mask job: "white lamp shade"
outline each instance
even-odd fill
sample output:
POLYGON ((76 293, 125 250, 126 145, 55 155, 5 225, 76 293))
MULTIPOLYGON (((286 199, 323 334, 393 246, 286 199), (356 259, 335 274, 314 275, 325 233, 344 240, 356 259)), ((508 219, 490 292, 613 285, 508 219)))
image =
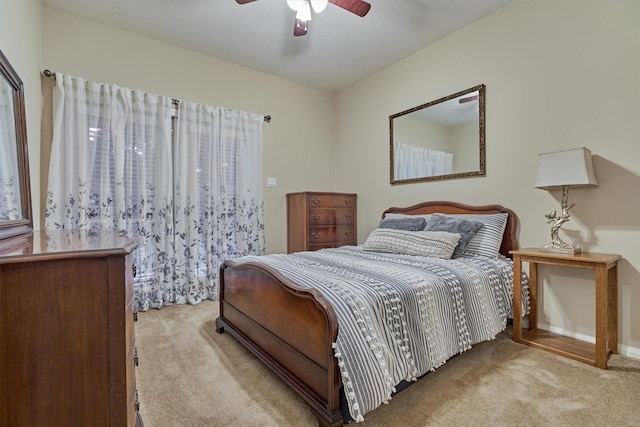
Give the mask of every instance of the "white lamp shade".
POLYGON ((555 152, 538 154, 538 168, 536 181, 534 187, 545 189, 549 189, 560 188, 564 186, 579 187, 598 185, 593 168, 592 162, 591 153, 586 147, 555 152))

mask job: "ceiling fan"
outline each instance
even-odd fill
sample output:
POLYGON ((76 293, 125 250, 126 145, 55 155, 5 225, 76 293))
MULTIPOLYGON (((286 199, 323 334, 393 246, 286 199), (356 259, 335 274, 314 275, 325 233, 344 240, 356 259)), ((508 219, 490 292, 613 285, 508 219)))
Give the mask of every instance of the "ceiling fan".
MULTIPOLYGON (((296 17, 294 23, 294 36, 302 36, 307 34, 308 28, 308 23, 311 19, 311 12, 312 8, 315 13, 319 13, 323 11, 329 3, 333 4, 357 15, 363 18, 369 11, 371 6, 368 2, 361 0, 287 0, 288 6, 296 12, 296 17)), ((239 4, 244 4, 252 2, 257 0, 235 0, 239 4)))
POLYGON ((467 103, 469 102, 476 101, 480 98, 479 97, 478 95, 474 95, 463 98, 460 98, 459 100, 459 104, 467 103))

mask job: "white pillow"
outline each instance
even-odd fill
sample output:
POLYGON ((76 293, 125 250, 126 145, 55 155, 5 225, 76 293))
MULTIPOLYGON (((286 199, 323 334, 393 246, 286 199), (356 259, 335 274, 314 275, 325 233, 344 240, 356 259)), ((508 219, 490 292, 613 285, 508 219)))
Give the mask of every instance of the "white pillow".
POLYGON ((494 259, 498 257, 501 244, 508 217, 508 213, 500 213, 496 214, 446 214, 465 219, 477 221, 483 223, 483 227, 476 233, 462 252, 462 256, 485 256, 494 259))
POLYGON ((460 234, 440 231, 410 231, 378 228, 372 231, 366 240, 363 246, 363 250, 382 252, 447 259, 450 259, 456 246, 460 238, 460 234))

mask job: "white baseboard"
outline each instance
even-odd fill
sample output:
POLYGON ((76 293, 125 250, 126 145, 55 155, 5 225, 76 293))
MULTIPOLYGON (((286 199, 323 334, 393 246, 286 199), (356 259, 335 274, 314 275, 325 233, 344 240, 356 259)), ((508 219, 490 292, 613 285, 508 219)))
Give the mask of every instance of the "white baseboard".
MULTIPOLYGON (((538 324, 539 329, 545 330, 561 335, 566 336, 577 339, 587 342, 595 344, 595 337, 593 336, 578 333, 560 328, 542 324, 538 324)), ((640 359, 640 348, 633 347, 625 345, 618 344, 618 353, 624 356, 636 359, 640 359)))
POLYGON ((619 344, 618 346, 619 348, 619 354, 632 358, 640 360, 640 348, 633 347, 619 344))

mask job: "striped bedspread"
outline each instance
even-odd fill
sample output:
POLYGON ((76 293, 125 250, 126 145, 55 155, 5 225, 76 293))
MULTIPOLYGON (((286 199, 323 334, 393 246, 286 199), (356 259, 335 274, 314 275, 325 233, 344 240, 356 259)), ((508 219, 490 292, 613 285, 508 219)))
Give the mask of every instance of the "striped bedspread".
POLYGON ((259 261, 275 268, 299 286, 318 289, 331 303, 337 315, 339 328, 334 350, 340 368, 344 390, 352 419, 363 422, 363 415, 390 400, 395 386, 404 380, 410 381, 441 366, 451 357, 467 350, 475 343, 492 339, 505 328, 512 311, 512 261, 502 257, 496 260, 480 257, 447 260, 364 251, 361 247, 348 246, 339 248, 283 255, 279 254, 256 257, 245 257, 238 260, 259 261))

